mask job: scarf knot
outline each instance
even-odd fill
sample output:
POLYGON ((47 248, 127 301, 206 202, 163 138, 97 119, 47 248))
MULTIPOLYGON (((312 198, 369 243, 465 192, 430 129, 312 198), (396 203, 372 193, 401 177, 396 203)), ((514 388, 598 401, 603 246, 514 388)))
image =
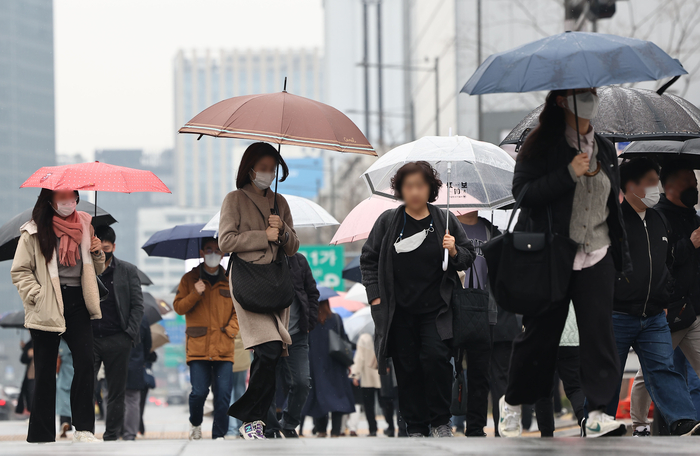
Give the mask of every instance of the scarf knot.
POLYGON ((78 212, 74 211, 72 214, 64 219, 55 214, 53 218, 53 226, 54 232, 60 241, 59 254, 59 263, 65 266, 75 266, 80 258, 80 252, 79 247, 82 240, 83 226, 78 212))

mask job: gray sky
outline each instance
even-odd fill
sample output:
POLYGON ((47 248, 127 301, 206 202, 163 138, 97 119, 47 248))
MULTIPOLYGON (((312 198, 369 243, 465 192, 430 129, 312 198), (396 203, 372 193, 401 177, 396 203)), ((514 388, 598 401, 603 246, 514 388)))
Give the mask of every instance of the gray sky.
POLYGON ((278 48, 323 46, 323 0, 54 0, 56 112, 56 149, 58 153, 80 153, 91 159, 96 148, 142 148, 148 152, 156 152, 174 145, 172 61, 178 49, 263 48, 278 48))

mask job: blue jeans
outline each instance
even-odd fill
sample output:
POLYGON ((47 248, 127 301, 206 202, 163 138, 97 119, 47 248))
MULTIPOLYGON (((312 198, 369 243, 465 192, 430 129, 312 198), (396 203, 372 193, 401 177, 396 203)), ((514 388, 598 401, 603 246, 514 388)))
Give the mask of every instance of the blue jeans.
POLYGON ((677 347, 674 352, 674 365, 676 369, 686 380, 692 401, 695 407, 696 413, 696 420, 700 413, 700 388, 700 379, 679 347, 677 347))
POLYGON ((266 430, 278 430, 282 429, 289 430, 295 429, 301 423, 301 412, 307 400, 311 387, 308 334, 299 332, 291 335, 292 343, 288 348, 288 356, 280 358, 277 367, 277 378, 283 378, 285 382, 277 387, 283 387, 283 392, 288 390, 286 406, 283 411, 281 422, 278 422, 276 414, 276 399, 271 405, 266 424, 266 430))
MULTIPOLYGON (((248 373, 248 369, 244 371, 236 372, 232 372, 232 391, 229 405, 231 405, 243 395, 246 389, 246 381, 248 373)), ((242 424, 241 420, 234 417, 229 417, 229 426, 227 435, 232 436, 237 436, 241 433, 239 430, 242 424)), ((247 351, 246 355, 250 356, 247 351)))
POLYGON ((189 365, 192 390, 189 397, 190 423, 195 426, 201 425, 203 420, 203 407, 211 386, 214 397, 214 419, 212 431, 212 438, 223 437, 227 433, 229 425, 229 418, 227 413, 230 402, 233 363, 226 361, 190 361, 189 365))
MULTIPOLYGON (((613 324, 617 348, 622 367, 625 363, 631 346, 638 355, 646 386, 655 405, 668 423, 672 424, 681 419, 695 419, 696 414, 683 376, 676 371, 673 364, 673 352, 671 336, 664 312, 650 317, 639 317, 617 314, 613 314, 613 324)), ((619 399, 619 386, 618 391, 608 408, 608 414, 615 415, 619 399)))

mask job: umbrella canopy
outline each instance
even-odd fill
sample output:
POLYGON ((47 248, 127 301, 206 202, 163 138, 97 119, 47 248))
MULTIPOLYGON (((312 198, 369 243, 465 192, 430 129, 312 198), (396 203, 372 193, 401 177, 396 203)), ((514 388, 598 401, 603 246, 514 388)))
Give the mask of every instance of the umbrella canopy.
POLYGON ((700 138, 683 141, 635 141, 625 148, 620 158, 631 159, 641 157, 648 157, 653 158, 660 162, 662 165, 673 160, 682 160, 683 162, 696 169, 700 169, 700 138))
POLYGON ((177 225, 171 228, 159 231, 153 234, 141 248, 150 256, 155 256, 186 260, 200 257, 199 253, 201 246, 201 239, 207 237, 215 237, 215 231, 203 230, 204 224, 200 223, 177 225))
MULTIPOLYGON (((683 140, 700 137, 700 109, 681 97, 670 94, 659 95, 655 91, 617 86, 599 88, 597 92, 600 99, 600 107, 596 116, 591 122, 596 132, 616 142, 643 140, 683 140)), ((539 116, 545 106, 542 104, 526 116, 507 136, 500 145, 522 143, 529 132, 539 124, 539 116)))
POLYGON ((104 191, 125 193, 142 192, 162 192, 171 193, 167 186, 151 171, 141 170, 107 164, 96 161, 87 163, 45 167, 40 168, 22 184, 20 188, 37 187, 58 190, 104 191))
POLYGON ((359 310, 344 320, 343 322, 346 333, 351 342, 356 343, 360 335, 366 333, 374 336, 375 330, 374 320, 371 315, 371 308, 369 306, 359 310))
POLYGON ((152 343, 151 352, 153 352, 157 349, 166 344, 171 342, 168 336, 164 327, 158 323, 150 325, 152 343))
POLYGON ((358 301, 347 299, 347 293, 341 292, 334 297, 331 297, 329 300, 330 307, 337 313, 338 313, 337 309, 340 308, 344 309, 351 313, 363 308, 367 305, 358 301))
MULTIPOLYGON (((288 203, 294 223, 294 228, 310 227, 319 228, 317 227, 339 225, 339 222, 329 213, 318 204, 306 198, 292 195, 281 194, 288 203)), ((219 212, 202 228, 205 230, 215 231, 218 238, 218 232, 220 217, 220 212, 219 212)))
POLYGON ((599 33, 577 32, 566 32, 538 40, 488 57, 469 79, 461 91, 473 95, 493 93, 524 92, 548 90, 586 88, 633 82, 654 80, 688 74, 680 64, 652 42, 637 39, 599 33))
POLYGON ((367 296, 366 289, 361 283, 356 283, 350 288, 345 296, 347 300, 360 302, 366 305, 370 305, 369 304, 367 296))
POLYGON ((408 162, 427 161, 437 170, 446 187, 444 200, 440 197, 436 203, 439 207, 446 207, 448 192, 450 208, 493 209, 511 204, 513 200, 511 187, 515 162, 509 154, 502 149, 490 143, 475 140, 462 136, 428 136, 397 147, 386 153, 367 169, 362 175, 373 194, 393 198, 393 194, 390 190, 391 180, 398 169, 408 162), (452 165, 451 176, 448 183, 448 164, 452 165))
POLYGON ((329 300, 330 298, 338 296, 338 293, 334 290, 330 288, 318 286, 317 288, 319 292, 320 295, 318 300, 320 301, 329 300))
MULTIPOLYGON (((13 259, 17 247, 17 243, 21 235, 20 227, 32 219, 33 208, 26 210, 15 216, 6 223, 0 229, 0 261, 4 261, 13 259)), ((93 215, 92 224, 95 227, 103 225, 110 225, 117 222, 113 216, 103 209, 97 206, 96 215, 93 215)), ((76 210, 83 211, 91 214, 95 214, 95 205, 87 201, 81 200, 76 207, 76 210)))
POLYGON ((139 279, 142 286, 147 286, 154 285, 152 281, 144 272, 137 268, 137 274, 139 279))
POLYGON ((162 316, 173 310, 164 300, 157 299, 147 292, 143 292, 144 315, 145 315, 150 326, 162 320, 162 316))
POLYGON ((24 329, 25 315, 24 309, 23 311, 19 311, 7 313, 0 317, 0 327, 5 328, 13 328, 24 329))
POLYGON ((361 282, 362 278, 360 267, 360 257, 359 255, 353 259, 343 268, 342 275, 343 278, 349 280, 359 283, 361 282))
POLYGON ((344 114, 331 106, 306 98, 290 94, 285 91, 277 93, 251 95, 229 98, 213 105, 198 114, 181 128, 178 132, 221 137, 238 138, 275 143, 373 155, 377 155, 373 148, 357 126, 344 114))

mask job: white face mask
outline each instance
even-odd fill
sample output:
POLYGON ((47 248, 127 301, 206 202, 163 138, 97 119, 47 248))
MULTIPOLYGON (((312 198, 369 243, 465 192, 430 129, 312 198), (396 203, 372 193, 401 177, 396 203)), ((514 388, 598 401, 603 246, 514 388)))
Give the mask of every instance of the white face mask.
POLYGON ((641 202, 648 208, 652 208, 659 202, 660 196, 660 192, 657 185, 653 187, 649 187, 645 188, 645 197, 639 197, 641 202))
POLYGON ((63 202, 57 203, 54 209, 57 214, 62 217, 67 217, 71 215, 75 210, 77 203, 74 199, 73 201, 63 202))
POLYGON ((205 254, 204 259, 204 263, 210 268, 214 268, 219 266, 222 258, 221 256, 215 253, 210 253, 212 254, 205 254))
MULTIPOLYGON (((256 187, 261 190, 265 190, 269 188, 275 178, 275 172, 255 172, 255 177, 252 181, 256 187)), ((251 179, 253 172, 251 169, 251 179)))
MULTIPOLYGON (((427 237, 429 233, 434 231, 432 219, 430 225, 427 229, 418 232, 406 238, 403 238, 403 228, 401 233, 397 239, 394 245, 395 249, 397 253, 405 253, 413 251, 420 247, 427 237)), ((405 227, 405 219, 406 215, 404 213, 404 229, 405 227)))
MULTIPOLYGON (((576 106, 578 117, 589 120, 595 118, 598 112, 599 104, 599 98, 591 92, 576 93, 576 106)), ((575 114, 574 105, 574 98, 572 94, 567 97, 567 109, 571 112, 575 114)))

